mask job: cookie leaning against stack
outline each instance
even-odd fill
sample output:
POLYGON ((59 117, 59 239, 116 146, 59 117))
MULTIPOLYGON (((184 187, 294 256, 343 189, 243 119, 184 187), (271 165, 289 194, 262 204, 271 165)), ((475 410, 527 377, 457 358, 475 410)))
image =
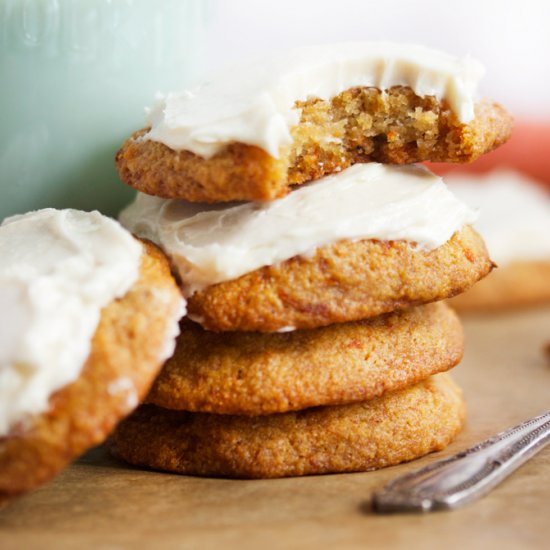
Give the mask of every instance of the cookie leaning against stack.
POLYGON ((30 490, 52 477, 86 450, 102 442, 120 419, 131 412, 147 392, 164 361, 172 353, 180 319, 184 312, 183 298, 171 274, 167 258, 154 245, 136 240, 116 222, 96 212, 46 209, 6 219, 0 227, 0 283, 2 352, 0 356, 0 503, 30 490))
POLYGON ((109 443, 113 454, 134 464, 183 473, 235 477, 270 477, 367 470, 409 460, 447 445, 463 424, 464 408, 460 391, 444 372, 459 363, 463 349, 461 328, 454 314, 443 304, 429 304, 461 293, 489 273, 493 266, 480 237, 470 226, 476 215, 450 193, 441 179, 421 167, 389 165, 422 160, 465 161, 487 152, 509 138, 511 119, 500 106, 472 99, 481 70, 476 63, 422 48, 385 44, 348 44, 294 51, 236 69, 192 91, 169 95, 151 112, 150 127, 129 138, 116 157, 122 180, 154 197, 142 194, 120 215, 123 226, 161 246, 171 259, 188 300, 190 320, 183 323, 175 354, 166 364, 142 408, 118 426, 109 443), (252 201, 279 198, 273 202, 220 203, 229 200, 252 201))

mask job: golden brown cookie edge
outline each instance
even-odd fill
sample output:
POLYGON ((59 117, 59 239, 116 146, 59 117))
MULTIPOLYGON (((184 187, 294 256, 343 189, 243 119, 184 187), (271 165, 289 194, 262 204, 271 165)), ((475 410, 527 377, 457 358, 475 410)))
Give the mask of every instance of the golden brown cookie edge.
POLYGON ((134 465, 189 475, 242 478, 269 478, 365 471, 401 463, 444 448, 462 428, 465 416, 465 408, 460 389, 447 374, 439 374, 416 385, 361 404, 314 408, 302 411, 259 417, 228 416, 165 410, 151 405, 144 405, 120 424, 109 440, 109 448, 113 455, 134 465))
POLYGON ((282 330, 289 326, 299 329, 311 329, 332 324, 366 319, 389 312, 452 297, 463 292, 489 273, 493 267, 482 239, 471 226, 465 226, 443 245, 431 251, 423 251, 404 241, 342 241, 318 248, 310 257, 297 256, 279 264, 264 267, 235 279, 213 285, 190 296, 188 300, 189 317, 210 331, 251 331, 270 332, 282 330))
POLYGON ((463 352, 463 333, 461 323, 452 310, 441 302, 381 316, 370 320, 331 325, 322 328, 284 333, 209 332, 188 321, 183 324, 174 355, 164 366, 145 401, 163 408, 220 414, 247 415, 265 415, 325 405, 339 405, 368 400, 413 384, 432 375, 452 368, 461 360, 463 352))

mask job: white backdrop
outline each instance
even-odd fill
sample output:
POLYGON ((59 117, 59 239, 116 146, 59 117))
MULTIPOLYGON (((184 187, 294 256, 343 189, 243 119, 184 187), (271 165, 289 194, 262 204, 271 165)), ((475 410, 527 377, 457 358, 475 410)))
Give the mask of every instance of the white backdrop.
POLYGON ((277 49, 307 44, 324 43, 345 40, 390 40, 419 43, 443 49, 458 55, 471 54, 485 64, 487 72, 482 84, 482 94, 499 100, 517 116, 533 119, 543 118, 550 121, 550 2, 545 0, 457 0, 450 2, 431 0, 418 0, 411 2, 400 0, 278 0, 274 1, 250 0, 220 0, 214 9, 209 34, 206 67, 211 68, 229 61, 277 49))

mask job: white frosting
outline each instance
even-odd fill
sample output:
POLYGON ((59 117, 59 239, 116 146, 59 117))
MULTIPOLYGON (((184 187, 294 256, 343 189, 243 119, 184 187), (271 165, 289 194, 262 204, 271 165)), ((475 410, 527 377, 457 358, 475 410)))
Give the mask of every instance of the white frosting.
POLYGON ((463 225, 473 222, 477 216, 450 193, 441 179, 421 166, 398 167, 374 163, 355 165, 338 174, 329 176, 295 190, 282 199, 267 203, 231 203, 207 205, 175 200, 168 200, 141 194, 120 215, 121 223, 130 230, 157 243, 170 255, 182 278, 187 295, 213 284, 235 278, 266 265, 272 265, 298 255, 309 254, 318 247, 343 239, 403 240, 416 243, 420 248, 433 249, 443 244, 463 225))
POLYGON ((138 406, 139 400, 138 394, 133 380, 127 377, 120 377, 108 384, 107 389, 108 394, 112 396, 125 396, 126 403, 125 404, 128 410, 131 410, 138 406))
POLYGON ((124 295, 138 277, 142 246, 121 225, 97 212, 88 213, 75 210, 45 209, 5 219, 0 229, 0 436, 7 434, 13 425, 25 421, 28 416, 46 411, 50 396, 57 390, 72 382, 78 377, 90 351, 91 341, 99 321, 101 309, 116 298, 124 295))
POLYGON ((152 127, 143 138, 161 142, 175 150, 188 150, 204 157, 210 157, 231 142, 240 142, 258 146, 274 157, 279 157, 280 148, 292 142, 290 128, 299 122, 300 113, 294 106, 295 102, 312 96, 327 99, 351 87, 358 86, 376 87, 383 90, 397 85, 409 86, 420 96, 427 95, 446 100, 462 122, 469 122, 474 116, 474 98, 478 82, 484 71, 482 65, 470 58, 457 58, 442 52, 415 45, 388 43, 342 43, 287 51, 240 66, 229 68, 211 80, 193 89, 158 97, 156 105, 149 111, 147 123, 152 127))
MULTIPOLYGON (((186 300, 182 297, 179 304, 174 311, 173 317, 169 323, 167 324, 164 345, 159 351, 158 357, 161 364, 172 356, 174 352, 177 343, 176 339, 180 332, 180 327, 179 322, 187 314, 186 305, 186 300)), ((161 299, 166 303, 172 302, 173 298, 172 293, 167 292, 162 295, 157 294, 159 291, 155 289, 151 289, 151 292, 155 293, 155 301, 160 301, 161 299)))
POLYGON ((522 174, 511 171, 496 171, 486 175, 448 175, 446 179, 454 193, 471 206, 480 209, 480 216, 476 226, 483 236, 492 259, 501 267, 515 260, 543 260, 550 261, 550 193, 522 174))

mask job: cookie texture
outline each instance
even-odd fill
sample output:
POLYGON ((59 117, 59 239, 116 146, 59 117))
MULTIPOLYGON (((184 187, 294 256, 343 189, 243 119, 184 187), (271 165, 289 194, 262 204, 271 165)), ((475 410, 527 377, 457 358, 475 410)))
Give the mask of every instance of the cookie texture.
POLYGON ((368 318, 391 311, 451 297, 463 292, 490 272, 493 266, 481 237, 470 226, 465 226, 443 245, 431 251, 424 251, 404 241, 341 241, 329 246, 320 247, 309 257, 298 256, 279 264, 262 268, 233 280, 213 285, 192 295, 188 300, 189 316, 210 331, 278 331, 290 327, 305 329, 368 318))
POLYGON ((301 184, 344 169, 355 163, 374 161, 383 163, 406 164, 423 161, 446 162, 470 162, 506 142, 510 136, 513 124, 511 116, 498 104, 482 101, 475 106, 475 118, 467 124, 461 123, 445 101, 439 101, 433 96, 417 96, 410 88, 397 86, 383 91, 376 88, 360 87, 349 89, 329 100, 313 98, 295 104, 301 112, 301 120, 291 131, 294 143, 280 152, 278 160, 258 147, 241 143, 232 143, 211 158, 205 159, 188 151, 176 151, 159 142, 140 139, 148 129, 138 131, 123 144, 116 157, 117 170, 122 181, 142 192, 166 198, 178 198, 196 202, 213 202, 237 200, 272 200, 286 195, 293 185, 301 184))
POLYGON ((411 387, 359 404, 314 408, 296 412, 256 417, 217 415, 166 410, 152 405, 141 406, 135 413, 120 424, 110 440, 110 450, 115 456, 136 465, 185 474, 242 478, 268 478, 371 470, 414 459, 430 452, 443 449, 461 429, 465 413, 461 392, 447 374, 439 374, 411 387))
POLYGON ((170 266, 165 256, 153 245, 144 242, 139 278, 124 297, 114 301, 102 310, 100 322, 94 335, 90 354, 78 379, 51 396, 49 410, 13 427, 9 435, 0 439, 0 501, 30 490, 52 477, 87 449, 102 442, 112 430, 118 421, 132 411, 147 392, 161 366, 172 341, 177 321, 182 312, 182 296, 170 272, 170 266))
POLYGON ((463 339, 462 327, 457 317, 442 301, 363 321, 338 324, 316 329, 283 333, 216 333, 204 330, 194 323, 184 322, 174 355, 165 365, 145 401, 164 408, 222 414, 261 415, 285 412, 323 405, 333 405, 364 401, 413 384, 431 375, 454 367, 462 359, 463 339))
POLYGON ((466 292, 450 300, 450 305, 461 312, 488 312, 550 304, 550 260, 548 261, 516 261, 497 269, 492 272, 490 276, 466 292))

